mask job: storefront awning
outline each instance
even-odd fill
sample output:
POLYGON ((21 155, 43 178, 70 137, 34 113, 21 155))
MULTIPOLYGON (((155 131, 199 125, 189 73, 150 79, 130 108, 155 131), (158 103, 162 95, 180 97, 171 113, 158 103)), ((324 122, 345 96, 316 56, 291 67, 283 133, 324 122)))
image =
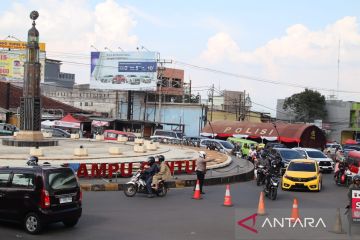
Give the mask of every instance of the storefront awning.
POLYGON ((304 124, 271 123, 252 123, 248 122, 226 121, 215 121, 208 124, 202 129, 203 135, 204 137, 204 133, 215 134, 220 138, 233 137, 238 137, 256 139, 256 138, 265 139, 269 141, 273 141, 277 140, 286 143, 300 143, 304 146, 322 148, 325 144, 325 135, 319 128, 314 125, 304 124))

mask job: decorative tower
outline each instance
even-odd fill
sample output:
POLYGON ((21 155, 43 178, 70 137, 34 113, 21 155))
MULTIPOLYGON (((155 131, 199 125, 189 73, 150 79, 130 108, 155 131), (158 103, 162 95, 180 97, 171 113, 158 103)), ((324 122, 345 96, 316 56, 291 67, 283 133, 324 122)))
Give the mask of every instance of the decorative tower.
POLYGON ((21 98, 20 109, 20 131, 16 138, 16 139, 21 140, 28 140, 33 141, 42 140, 43 136, 41 132, 41 100, 40 79, 41 75, 40 73, 41 65, 39 61, 39 57, 40 53, 39 48, 39 33, 35 26, 35 20, 38 18, 39 14, 37 11, 32 11, 29 17, 33 20, 32 27, 28 32, 27 44, 26 51, 26 61, 24 64, 24 74, 23 97, 21 98))

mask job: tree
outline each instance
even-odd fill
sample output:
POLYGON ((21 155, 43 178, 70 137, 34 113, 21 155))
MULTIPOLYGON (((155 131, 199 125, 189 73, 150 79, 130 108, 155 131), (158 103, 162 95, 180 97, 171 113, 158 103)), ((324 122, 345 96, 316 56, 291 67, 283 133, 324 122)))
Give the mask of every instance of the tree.
POLYGON ((290 109, 295 113, 295 121, 308 122, 312 122, 317 119, 324 119, 327 114, 325 107, 326 104, 325 97, 318 92, 308 89, 304 89, 306 90, 300 93, 294 94, 290 97, 286 98, 283 107, 284 111, 290 109))

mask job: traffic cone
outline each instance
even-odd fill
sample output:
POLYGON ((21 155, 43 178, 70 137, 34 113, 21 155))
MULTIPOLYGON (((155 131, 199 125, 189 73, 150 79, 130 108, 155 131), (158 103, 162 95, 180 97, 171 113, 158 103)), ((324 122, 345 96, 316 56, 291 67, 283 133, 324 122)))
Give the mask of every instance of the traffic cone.
POLYGON ((265 208, 264 197, 264 193, 263 190, 260 194, 260 196, 259 201, 257 214, 261 216, 267 215, 266 214, 265 208))
POLYGON ((342 223, 340 214, 340 210, 341 209, 337 208, 336 215, 336 221, 332 232, 338 234, 344 234, 345 232, 342 228, 342 223))
POLYGON ((293 206, 292 209, 291 218, 291 222, 295 222, 296 220, 300 218, 299 215, 298 206, 298 202, 296 198, 294 198, 293 206))
POLYGON ((224 200, 223 206, 225 206, 229 207, 233 206, 232 203, 230 192, 230 186, 228 185, 226 185, 226 190, 224 200))
POLYGON ((202 199, 200 192, 199 180, 197 180, 195 189, 194 194, 192 198, 196 200, 198 200, 202 199))

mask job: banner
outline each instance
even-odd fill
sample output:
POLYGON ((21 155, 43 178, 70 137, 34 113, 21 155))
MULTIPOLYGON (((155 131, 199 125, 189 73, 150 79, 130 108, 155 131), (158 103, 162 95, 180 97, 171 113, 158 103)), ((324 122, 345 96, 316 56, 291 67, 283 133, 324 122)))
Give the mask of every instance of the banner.
MULTIPOLYGON (((24 63, 26 60, 26 50, 0 50, 0 80, 11 81, 23 81, 24 77, 24 63)), ((41 81, 45 80, 44 79, 45 59, 45 52, 40 52, 41 74, 41 81)))
POLYGON ((91 71, 90 88, 96 89, 132 90, 136 91, 147 90, 156 90, 157 82, 157 62, 156 58, 157 54, 156 52, 91 52, 91 71))
POLYGON ((360 222, 360 190, 352 190, 352 216, 353 222, 360 222))
MULTIPOLYGON (((18 41, 0 40, 0 48, 13 49, 26 49, 27 42, 19 41, 18 41)), ((45 52, 45 43, 39 43, 39 48, 41 52, 45 52)))

